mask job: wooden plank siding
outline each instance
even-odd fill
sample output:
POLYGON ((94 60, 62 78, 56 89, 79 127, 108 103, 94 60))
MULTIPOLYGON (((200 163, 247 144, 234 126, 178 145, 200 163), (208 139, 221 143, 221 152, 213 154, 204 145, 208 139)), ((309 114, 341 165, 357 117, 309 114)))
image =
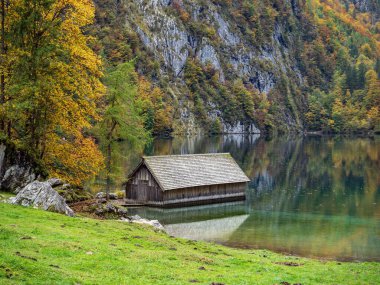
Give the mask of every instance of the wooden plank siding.
POLYGON ((140 203, 145 203, 149 201, 154 201, 161 202, 163 199, 163 193, 158 184, 152 175, 146 167, 146 166, 142 165, 138 171, 135 174, 130 181, 128 181, 126 189, 126 199, 136 201, 140 203))
POLYGON ((129 204, 148 205, 152 206, 169 207, 188 205, 195 205, 216 203, 220 202, 244 200, 246 187, 249 180, 233 159, 229 154, 203 154, 200 155, 166 156, 148 157, 144 157, 139 166, 132 172, 126 185, 126 202, 129 204))
POLYGON ((222 202, 233 201, 245 200, 245 192, 247 183, 243 182, 244 183, 233 183, 227 184, 211 185, 192 187, 172 190, 163 192, 164 197, 163 199, 162 206, 166 206, 171 207, 185 205, 198 205, 216 203, 222 202))
POLYGON ((212 196, 219 195, 221 196, 229 194, 241 193, 245 193, 245 189, 246 183, 232 183, 230 184, 210 185, 194 187, 185 188, 172 190, 164 192, 164 200, 167 201, 172 200, 176 200, 188 198, 194 198, 204 196, 212 196))

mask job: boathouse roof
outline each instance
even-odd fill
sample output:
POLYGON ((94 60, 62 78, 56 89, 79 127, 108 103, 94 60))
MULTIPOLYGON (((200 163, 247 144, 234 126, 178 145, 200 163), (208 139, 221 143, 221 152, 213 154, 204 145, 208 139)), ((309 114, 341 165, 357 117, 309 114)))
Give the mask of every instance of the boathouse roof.
POLYGON ((249 179, 235 161, 229 153, 214 153, 210 154, 173 155, 153 156, 144 156, 140 164, 131 175, 132 176, 141 165, 145 165, 158 183, 163 191, 192 187, 211 185, 235 183, 248 182, 249 179))

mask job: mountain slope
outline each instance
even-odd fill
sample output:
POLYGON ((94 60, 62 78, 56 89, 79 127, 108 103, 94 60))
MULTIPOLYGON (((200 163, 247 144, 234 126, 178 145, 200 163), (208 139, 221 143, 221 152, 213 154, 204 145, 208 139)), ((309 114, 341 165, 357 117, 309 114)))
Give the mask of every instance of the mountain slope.
POLYGON ((120 1, 97 1, 97 21, 95 34, 100 40, 99 51, 103 52, 112 65, 136 57, 138 71, 163 90, 166 95, 166 103, 174 106, 174 132, 195 132, 198 128, 211 132, 256 132, 260 130, 301 131, 308 127, 308 118, 304 117, 309 108, 309 95, 316 88, 328 93, 333 84, 333 75, 339 68, 339 52, 347 53, 347 62, 353 65, 360 54, 353 52, 365 44, 369 44, 372 55, 368 58, 373 62, 365 68, 372 69, 379 54, 378 31, 378 3, 372 0, 334 1, 300 0, 248 1, 203 0, 191 1, 184 0, 120 1))

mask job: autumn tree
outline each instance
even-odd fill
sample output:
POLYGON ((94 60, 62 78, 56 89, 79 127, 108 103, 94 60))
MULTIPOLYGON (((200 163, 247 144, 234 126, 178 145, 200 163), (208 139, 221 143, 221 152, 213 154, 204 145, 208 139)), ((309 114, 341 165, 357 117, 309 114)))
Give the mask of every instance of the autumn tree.
POLYGON ((91 0, 17 0, 8 2, 5 35, 2 37, 7 48, 6 66, 2 66, 2 75, 6 84, 5 94, 2 98, 3 119, 8 122, 8 138, 21 147, 27 150, 46 165, 52 175, 58 175, 71 183, 78 184, 94 174, 102 167, 103 158, 92 138, 84 134, 91 126, 91 122, 99 119, 96 103, 103 95, 104 88, 101 82, 101 59, 87 46, 91 40, 82 30, 94 20, 94 6, 91 0))
POLYGON ((142 76, 140 76, 138 83, 138 94, 143 103, 143 111, 145 115, 145 125, 146 129, 156 134, 160 134, 172 131, 172 106, 169 104, 172 102, 165 102, 165 97, 163 91, 158 87, 153 85, 142 76))

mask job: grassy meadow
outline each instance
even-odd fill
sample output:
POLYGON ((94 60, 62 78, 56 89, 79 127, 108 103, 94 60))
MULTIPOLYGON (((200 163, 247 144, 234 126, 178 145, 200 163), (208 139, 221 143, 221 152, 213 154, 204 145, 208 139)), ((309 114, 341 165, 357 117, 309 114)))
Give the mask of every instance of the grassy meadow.
POLYGON ((378 284, 380 277, 380 263, 372 262, 343 262, 309 259, 283 255, 264 250, 233 249, 214 244, 174 238, 146 226, 126 223, 121 221, 97 220, 81 217, 72 218, 57 214, 34 209, 0 203, 0 284, 172 284, 322 284, 378 284))

